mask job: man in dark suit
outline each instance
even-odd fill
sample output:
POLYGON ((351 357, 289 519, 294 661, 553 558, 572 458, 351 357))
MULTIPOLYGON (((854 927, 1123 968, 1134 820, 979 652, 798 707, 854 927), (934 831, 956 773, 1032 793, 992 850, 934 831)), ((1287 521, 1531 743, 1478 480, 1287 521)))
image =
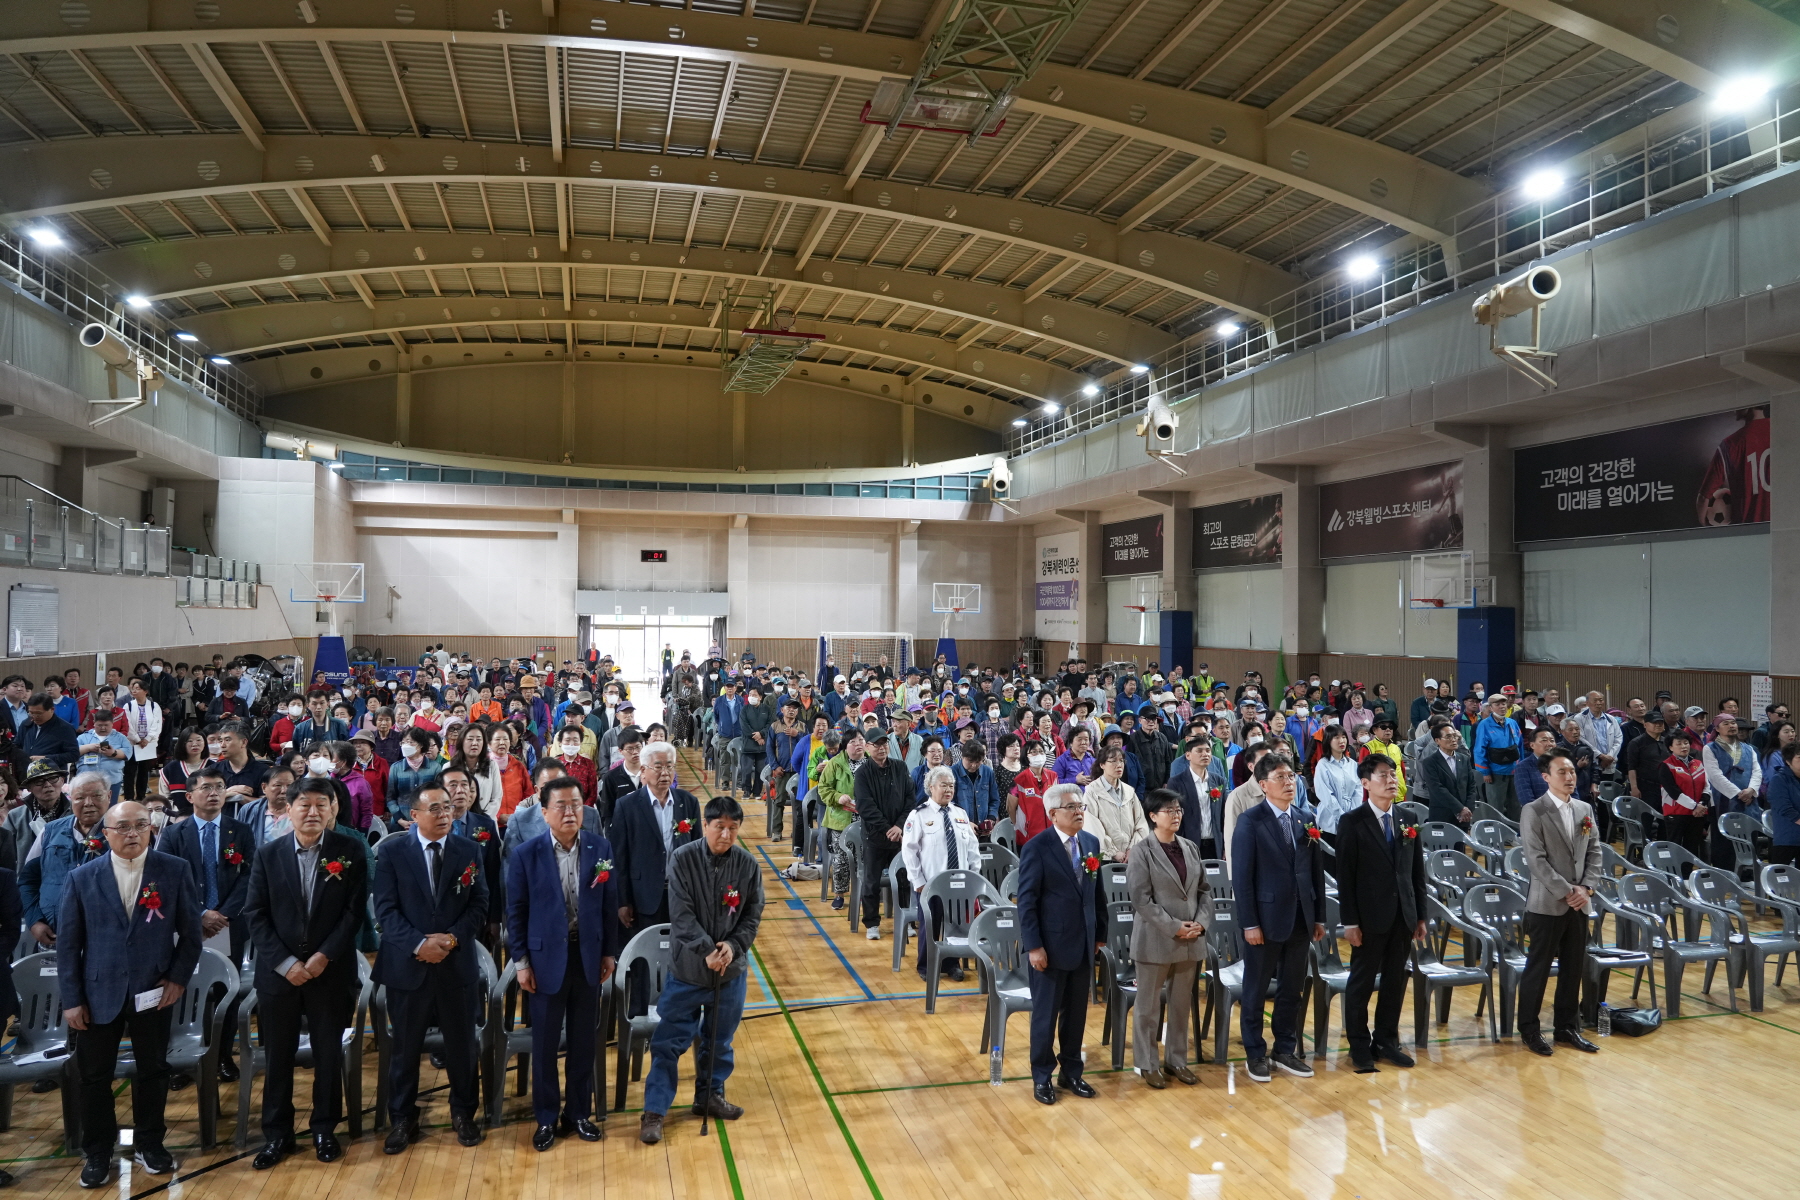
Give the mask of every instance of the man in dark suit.
POLYGON ((1081 1051, 1094 953, 1105 926, 1105 899, 1098 882, 1100 846, 1097 838, 1082 831, 1086 806, 1078 786, 1061 783, 1049 788, 1044 799, 1054 826, 1028 841, 1020 857, 1018 906, 1022 943, 1029 959, 1032 1002, 1030 1047, 1035 1099, 1046 1105, 1055 1104, 1059 1087, 1086 1099, 1097 1094, 1084 1079, 1081 1051), (1054 1087, 1051 1071, 1060 1066, 1054 1087))
POLYGON ((1422 755, 1422 774, 1429 793, 1429 815, 1431 820, 1468 826, 1473 817, 1471 805, 1478 796, 1472 759, 1461 745, 1461 735, 1453 724, 1446 723, 1433 730, 1434 749, 1422 755))
POLYGON ((394 1039, 389 1067, 389 1132, 383 1151, 397 1155, 422 1136, 418 1121, 419 1061, 427 1031, 435 1026, 443 1032, 442 1058, 449 1078, 451 1123, 460 1144, 473 1147, 484 1139, 477 1124, 475 996, 482 988, 474 947, 486 921, 489 894, 479 848, 473 840, 450 833, 456 806, 442 786, 421 788, 411 799, 412 830, 382 843, 375 870, 372 899, 383 942, 373 970, 374 982, 385 986, 394 1039))
POLYGON ((493 818, 473 807, 477 792, 476 784, 466 769, 460 766, 447 766, 440 777, 440 784, 449 797, 454 810, 451 832, 474 842, 478 848, 487 888, 487 913, 483 939, 498 962, 500 917, 504 907, 502 833, 493 818))
POLYGON ((643 733, 633 728, 622 730, 617 738, 617 748, 621 755, 620 763, 603 772, 595 803, 600 812, 602 821, 609 826, 619 801, 642 786, 642 766, 641 753, 644 743, 643 733))
POLYGON ((27 702, 28 720, 23 728, 17 731, 13 752, 15 778, 24 779, 32 762, 43 759, 67 770, 72 767, 79 755, 75 727, 56 714, 56 702, 46 691, 32 693, 27 702))
POLYGON ((174 1006, 190 979, 201 952, 200 906, 191 874, 182 859, 151 850, 152 829, 147 809, 128 801, 112 808, 101 821, 109 852, 72 872, 62 900, 56 948, 61 997, 78 1076, 84 1162, 79 1185, 89 1189, 106 1187, 117 1129, 113 1087, 120 1039, 130 1036, 137 1070, 132 1086, 135 1161, 151 1174, 171 1174, 176 1164, 164 1147, 165 1107, 169 1077, 166 1056, 174 1006))
POLYGON ((1356 1072, 1376 1072, 1376 1058, 1404 1068, 1415 1063, 1399 1046, 1399 1023, 1407 982, 1407 957, 1413 939, 1425 937, 1425 867, 1417 828, 1392 809, 1399 789, 1390 758, 1374 753, 1357 765, 1368 801, 1340 818, 1336 861, 1340 915, 1352 948, 1349 979, 1344 1002, 1344 1024, 1356 1072), (1372 1041, 1368 1027, 1368 1004, 1378 976, 1381 980, 1372 1041))
POLYGON ((621 882, 618 918, 628 937, 637 929, 670 921, 666 862, 675 849, 700 836, 700 807, 694 795, 673 787, 676 754, 671 744, 660 742, 646 746, 641 755, 643 786, 619 800, 607 835, 617 862, 617 877, 621 882))
POLYGON ((1225 858, 1223 838, 1225 783, 1222 773, 1212 770, 1212 748, 1209 740, 1202 738, 1189 743, 1184 756, 1187 770, 1172 773, 1167 786, 1181 797, 1182 818, 1178 835, 1192 842, 1199 850, 1203 859, 1212 860, 1225 858))
POLYGON ((518 847, 507 867, 507 930, 509 956, 518 964, 518 982, 525 994, 532 1035, 533 1106, 537 1124, 531 1144, 540 1152, 550 1149, 557 1137, 574 1134, 589 1142, 604 1137, 603 1126, 591 1120, 594 1085, 598 990, 611 976, 624 939, 616 916, 622 902, 617 853, 607 839, 582 829, 583 795, 578 781, 564 775, 546 782, 540 797, 548 830, 518 847), (566 1036, 566 1090, 559 1090, 556 1059, 566 1036))
POLYGON ((1265 754, 1256 763, 1255 778, 1266 799, 1240 815, 1232 834, 1233 890, 1245 947, 1240 1031, 1247 1058, 1247 1075, 1254 1082, 1269 1082, 1271 1057, 1263 1033, 1263 1008, 1270 981, 1280 972, 1272 1023, 1275 1065, 1297 1077, 1311 1077, 1315 1072, 1298 1052, 1298 1016, 1310 942, 1322 937, 1325 894, 1322 860, 1314 829, 1291 810, 1298 776, 1285 754, 1265 754))
POLYGON ((320 1162, 336 1162, 344 1154, 334 1130, 342 1115, 342 1034, 352 1014, 358 987, 356 936, 365 914, 368 883, 366 844, 330 828, 338 797, 329 778, 309 778, 297 786, 288 806, 294 832, 265 844, 256 855, 244 914, 255 948, 258 1021, 267 1057, 262 1123, 265 1145, 252 1162, 255 1169, 269 1170, 294 1150, 293 1074, 302 1018, 308 1029, 314 1062, 313 1100, 310 1125, 315 1154, 320 1162))
MULTIPOLYGON (((223 772, 214 766, 203 766, 190 777, 188 791, 193 816, 166 829, 158 849, 186 860, 196 882, 202 906, 201 923, 203 936, 209 938, 229 929, 229 958, 240 970, 250 933, 241 913, 248 896, 255 841, 251 827, 223 813, 226 783, 223 772)), ((239 1077, 231 1052, 237 1031, 236 1005, 229 1007, 223 1028, 218 1072, 220 1081, 231 1082, 239 1077)))

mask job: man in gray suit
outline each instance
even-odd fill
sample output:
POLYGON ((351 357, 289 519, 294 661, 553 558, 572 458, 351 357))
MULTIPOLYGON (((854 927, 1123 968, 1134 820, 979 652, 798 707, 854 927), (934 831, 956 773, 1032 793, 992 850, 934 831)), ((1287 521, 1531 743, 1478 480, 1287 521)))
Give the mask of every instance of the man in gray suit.
POLYGON ((1586 971, 1587 911, 1601 868, 1600 838, 1590 805, 1575 797, 1578 781, 1575 759, 1559 747, 1539 761, 1548 792, 1521 810, 1521 836, 1531 881, 1524 925, 1530 943, 1518 999, 1518 1026, 1523 1044, 1537 1055, 1549 1056, 1554 1052, 1540 1033, 1539 1015, 1552 960, 1557 962, 1558 980, 1553 1009, 1553 1040, 1592 1054, 1599 1048, 1582 1035, 1579 1011, 1580 992, 1586 971))

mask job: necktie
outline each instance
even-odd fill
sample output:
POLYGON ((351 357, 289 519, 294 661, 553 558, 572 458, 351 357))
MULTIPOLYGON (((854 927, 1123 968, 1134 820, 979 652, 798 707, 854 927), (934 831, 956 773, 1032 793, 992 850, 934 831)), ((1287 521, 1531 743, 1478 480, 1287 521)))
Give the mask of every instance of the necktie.
POLYGON ((1071 837, 1068 844, 1071 862, 1074 869, 1078 877, 1081 875, 1080 855, 1078 839, 1071 837))
POLYGON ((949 819, 946 811, 945 818, 945 828, 947 848, 947 868, 954 870, 960 868, 956 832, 953 820, 949 819))
POLYGON ((428 860, 428 870, 430 882, 434 895, 437 889, 441 870, 441 861, 442 847, 439 842, 433 841, 428 844, 429 855, 428 860))
POLYGON ((217 831, 216 823, 206 822, 201 825, 205 886, 205 908, 216 910, 218 899, 217 874, 218 852, 216 843, 217 831))
POLYGON ((1384 812, 1382 816, 1383 831, 1387 841, 1391 843, 1394 837, 1392 825, 1392 816, 1391 812, 1384 812))

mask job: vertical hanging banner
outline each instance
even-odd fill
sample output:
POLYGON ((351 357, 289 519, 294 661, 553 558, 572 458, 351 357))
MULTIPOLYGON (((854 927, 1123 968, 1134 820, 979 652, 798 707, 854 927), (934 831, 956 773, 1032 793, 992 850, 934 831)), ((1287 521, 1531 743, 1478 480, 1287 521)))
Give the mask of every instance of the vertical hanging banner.
POLYGON ((1036 538, 1035 584, 1036 636, 1045 641, 1070 642, 1077 641, 1079 630, 1080 551, 1082 536, 1078 531, 1036 538))
POLYGON ((1105 525, 1102 529, 1102 554, 1101 575, 1105 577, 1157 574, 1162 572, 1164 553, 1163 541, 1164 519, 1160 514, 1129 521, 1105 525))

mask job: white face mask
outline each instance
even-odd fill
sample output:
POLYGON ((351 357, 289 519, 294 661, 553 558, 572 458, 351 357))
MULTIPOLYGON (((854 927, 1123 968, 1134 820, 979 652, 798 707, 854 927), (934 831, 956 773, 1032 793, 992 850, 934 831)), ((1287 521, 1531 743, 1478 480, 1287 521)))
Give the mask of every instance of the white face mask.
POLYGON ((159 664, 152 664, 150 669, 153 675, 161 674, 164 668, 159 664))
POLYGON ((617 697, 609 694, 605 699, 604 703, 607 708, 615 708, 619 702, 617 697))
POLYGON ((209 756, 216 758, 222 755, 222 747, 220 743, 216 742, 209 742, 207 746, 207 752, 209 756))
POLYGON ((566 758, 572 758, 579 754, 580 748, 580 744, 579 740, 567 739, 561 743, 562 755, 566 758))
POLYGON ((1251 734, 1246 740, 1246 745, 1256 745, 1262 743, 1264 739, 1261 734, 1251 734))
POLYGON ((304 708, 300 704, 289 705, 288 714, 291 718, 299 719, 303 716, 304 708))
POLYGON ((422 752, 420 747, 411 743, 403 743, 401 749, 405 758, 410 761, 416 760, 421 757, 422 752))
POLYGON ((988 716, 990 720, 995 720, 999 719, 1001 712, 998 707, 993 707, 988 709, 988 716))
POLYGON ((1047 761, 1047 756, 1042 753, 1035 753, 1029 756, 1029 764, 1034 770, 1043 767, 1047 761))
POLYGON ((323 756, 314 756, 307 760, 309 774, 316 776, 323 776, 329 774, 334 764, 331 758, 323 756))
POLYGON ((1358 735, 1358 744, 1367 744, 1370 740, 1370 735, 1366 732, 1358 735))

